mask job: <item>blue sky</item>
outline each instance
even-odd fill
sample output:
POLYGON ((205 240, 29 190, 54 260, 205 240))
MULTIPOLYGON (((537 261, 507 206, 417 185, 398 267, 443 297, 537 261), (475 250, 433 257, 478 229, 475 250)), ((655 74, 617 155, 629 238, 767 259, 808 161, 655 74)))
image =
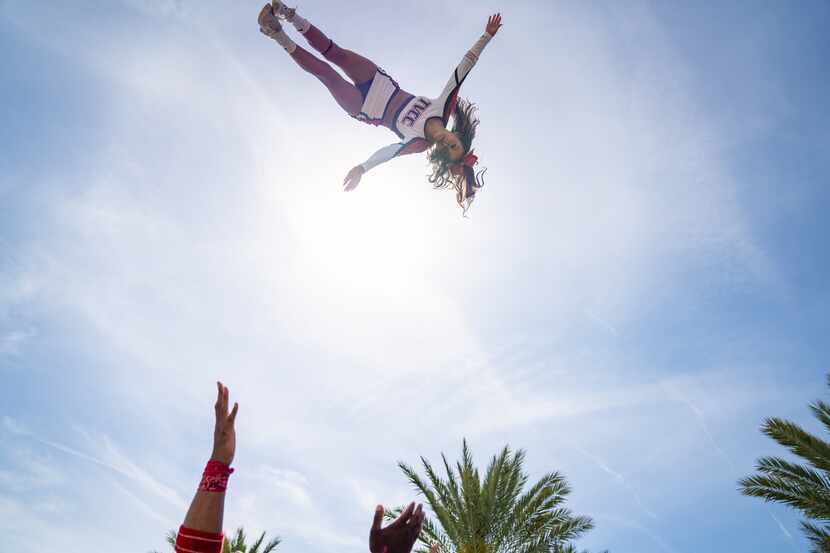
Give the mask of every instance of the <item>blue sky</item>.
POLYGON ((826 206, 830 205, 829 5, 737 2, 715 7, 697 3, 447 2, 305 1, 300 11, 343 45, 367 54, 416 94, 435 95, 492 12, 503 11, 505 27, 485 52, 462 91, 482 109, 477 152, 488 169, 487 186, 464 221, 450 193, 431 191, 424 159, 415 155, 372 170, 352 195, 339 191, 345 173, 395 136, 346 118, 320 85, 256 30, 257 3, 159 0, 35 3, 1 0, 0 15, 0 373, 4 380, 0 418, 0 528, 9 551, 161 551, 165 531, 179 524, 209 450, 212 383, 222 377, 240 403, 238 456, 227 507, 227 524, 281 535, 285 552, 362 551, 373 504, 399 504, 413 495, 394 463, 457 454, 466 435, 481 464, 506 443, 526 450, 531 477, 561 469, 574 489, 569 505, 598 524, 578 545, 622 553, 806 551, 794 513, 739 496, 736 484, 759 456, 781 452, 757 431, 764 416, 785 416, 818 431, 805 406, 825 393, 829 298, 826 206))

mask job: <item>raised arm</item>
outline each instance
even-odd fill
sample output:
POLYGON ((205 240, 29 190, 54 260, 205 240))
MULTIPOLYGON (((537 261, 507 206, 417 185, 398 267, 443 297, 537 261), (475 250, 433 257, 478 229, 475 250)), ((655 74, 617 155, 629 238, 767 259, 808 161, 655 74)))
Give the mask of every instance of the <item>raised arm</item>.
POLYGON ((221 553, 224 538, 222 533, 225 493, 229 476, 234 471, 230 467, 235 454, 235 420, 238 410, 238 404, 234 404, 233 409, 229 411, 229 389, 217 381, 217 397, 215 405, 215 422, 213 451, 205 469, 197 491, 178 533, 175 547, 176 553, 221 553))
POLYGON ((495 36, 502 25, 500 13, 489 17, 484 33, 464 56, 445 86, 442 96, 447 97, 455 91, 461 85, 477 62, 484 49, 491 39, 495 36))

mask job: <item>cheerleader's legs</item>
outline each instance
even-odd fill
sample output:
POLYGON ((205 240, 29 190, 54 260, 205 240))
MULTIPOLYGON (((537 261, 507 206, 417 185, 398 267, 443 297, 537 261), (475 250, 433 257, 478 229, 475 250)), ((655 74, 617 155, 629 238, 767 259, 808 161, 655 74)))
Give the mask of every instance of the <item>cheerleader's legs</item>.
MULTIPOLYGON (((363 101, 360 91, 352 84, 347 81, 330 65, 294 43, 284 32, 278 20, 272 11, 271 4, 267 4, 260 13, 258 20, 262 32, 280 44, 297 64, 307 72, 313 75, 324 84, 340 107, 350 115, 354 116, 360 112, 363 101)), ((318 35, 314 34, 315 41, 319 39, 318 35)))
POLYGON ((347 81, 330 65, 329 65, 298 45, 290 55, 299 66, 316 77, 324 84, 340 107, 350 115, 355 116, 362 110, 363 98, 359 90, 351 83, 347 81))
POLYGON ((335 43, 314 25, 309 25, 305 32, 301 32, 312 47, 322 54, 324 58, 341 68, 356 86, 369 81, 374 77, 378 66, 370 60, 350 50, 342 48, 335 43))
POLYGON ((350 50, 344 49, 337 45, 318 28, 313 25, 307 20, 296 13, 296 9, 287 8, 280 0, 272 2, 279 16, 284 18, 289 22, 302 34, 313 48, 322 54, 324 58, 341 68, 353 82, 356 86, 369 81, 374 77, 378 66, 370 60, 350 50))

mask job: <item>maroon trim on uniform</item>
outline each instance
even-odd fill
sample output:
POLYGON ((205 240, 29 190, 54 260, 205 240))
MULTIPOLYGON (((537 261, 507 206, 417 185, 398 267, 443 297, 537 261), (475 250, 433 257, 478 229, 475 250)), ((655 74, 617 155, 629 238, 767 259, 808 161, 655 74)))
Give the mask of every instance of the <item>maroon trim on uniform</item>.
POLYGON ((332 48, 334 45, 334 43, 332 39, 329 39, 329 44, 325 51, 321 52, 324 58, 332 48))
POLYGON ((449 118, 455 108, 459 91, 461 86, 466 79, 470 72, 467 73, 464 78, 459 81, 457 67, 454 73, 456 83, 457 83, 455 87, 448 97, 444 107, 443 120, 445 126, 448 124, 449 118))
POLYGON ((386 117, 389 106, 399 91, 400 87, 393 77, 392 77, 379 67, 378 67, 376 72, 383 75, 389 79, 392 83, 394 85, 395 89, 388 99, 381 117, 382 122, 386 117))
MULTIPOLYGON (((401 90, 399 85, 396 80, 387 73, 381 68, 377 66, 376 72, 372 79, 356 86, 360 91, 364 104, 373 83, 379 73, 389 79, 395 88, 393 92, 388 99, 383 112, 380 118, 370 118, 365 112, 361 111, 358 114, 351 116, 360 121, 375 126, 381 125, 385 119, 390 105, 401 90)), ((403 135, 395 128, 387 127, 402 139, 403 135)), ((407 104, 411 100, 408 100, 402 104, 401 108, 407 104)))
POLYGON ((374 126, 378 126, 382 124, 383 119, 371 118, 364 112, 361 111, 357 114, 351 116, 361 122, 369 124, 374 126))
MULTIPOLYGON (((406 106, 416 97, 409 93, 409 97, 404 100, 399 107, 396 112, 393 120, 391 129, 399 138, 403 139, 404 135, 400 132, 397 126, 397 123, 401 113, 406 106)), ((391 97, 390 100, 391 103, 391 97)))
POLYGON ((442 121, 443 119, 444 126, 448 125, 449 119, 457 104, 458 98, 458 94, 460 90, 460 85, 458 85, 448 97, 444 107, 442 121))

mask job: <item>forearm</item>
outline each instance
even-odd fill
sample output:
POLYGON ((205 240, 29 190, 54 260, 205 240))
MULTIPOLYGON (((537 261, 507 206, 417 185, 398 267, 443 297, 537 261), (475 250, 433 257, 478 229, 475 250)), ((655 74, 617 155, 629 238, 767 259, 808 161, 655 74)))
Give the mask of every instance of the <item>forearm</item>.
POLYGON ((467 52, 457 68, 457 74, 459 81, 463 80, 477 62, 483 51, 493 36, 486 32, 485 32, 467 52))
POLYGON ((205 532, 217 533, 221 533, 223 528, 223 519, 225 496, 224 492, 220 493, 200 491, 197 491, 184 520, 183 525, 187 528, 205 532))
POLYGON ((394 158, 403 145, 400 144, 392 144, 379 150, 359 166, 363 168, 364 173, 381 164, 394 158))
POLYGON ((223 539, 222 535, 224 507, 228 478, 233 471, 223 463, 211 460, 206 467, 196 493, 177 536, 176 545, 176 553, 219 553, 222 547, 223 539))
POLYGON ((484 49, 493 37, 492 35, 485 31, 485 32, 477 41, 469 51, 467 55, 473 57, 477 60, 482 53, 484 49))

